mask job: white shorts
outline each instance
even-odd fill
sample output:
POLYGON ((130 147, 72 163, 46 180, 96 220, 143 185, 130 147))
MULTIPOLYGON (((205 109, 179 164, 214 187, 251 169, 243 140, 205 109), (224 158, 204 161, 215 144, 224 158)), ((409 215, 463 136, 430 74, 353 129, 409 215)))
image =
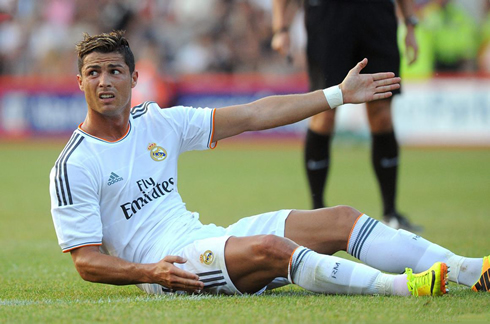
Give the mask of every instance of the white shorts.
MULTIPOLYGON (((279 211, 266 213, 244 218, 226 228, 220 227, 213 224, 203 226, 203 227, 192 234, 197 238, 194 242, 186 246, 182 249, 171 254, 181 256, 187 259, 187 263, 174 265, 180 268, 199 275, 200 280, 204 282, 204 288, 203 293, 216 294, 242 294, 234 285, 229 276, 226 266, 224 252, 226 242, 230 236, 235 236, 239 237, 266 234, 271 234, 284 237, 285 225, 285 221, 292 210, 281 210, 279 211)), ((157 284, 139 284, 138 287, 150 294, 161 294, 172 293, 169 289, 157 284)), ((268 286, 275 288, 288 284, 287 279, 283 278, 277 278, 268 286)), ((268 287, 265 287, 256 294, 262 293, 268 287)))

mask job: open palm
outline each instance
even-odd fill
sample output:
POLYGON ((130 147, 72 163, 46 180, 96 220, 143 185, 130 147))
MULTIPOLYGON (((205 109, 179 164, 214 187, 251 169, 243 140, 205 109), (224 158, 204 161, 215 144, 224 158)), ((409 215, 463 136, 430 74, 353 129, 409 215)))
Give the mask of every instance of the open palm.
POLYGON ((392 91, 399 88, 401 79, 392 72, 386 72, 371 74, 360 74, 361 70, 367 65, 368 60, 365 58, 357 64, 353 69, 351 69, 343 81, 340 85, 342 91, 344 103, 361 103, 375 100, 388 98, 392 96, 392 91))

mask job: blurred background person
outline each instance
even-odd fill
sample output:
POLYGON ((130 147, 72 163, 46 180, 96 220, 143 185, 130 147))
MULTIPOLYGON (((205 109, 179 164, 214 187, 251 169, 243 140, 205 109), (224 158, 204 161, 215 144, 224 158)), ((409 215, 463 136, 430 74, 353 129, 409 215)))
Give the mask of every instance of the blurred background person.
POLYGON ((470 16, 466 9, 454 1, 450 0, 435 0, 430 3, 423 9, 422 13, 424 24, 431 36, 431 43, 433 47, 434 57, 434 69, 439 72, 474 71, 476 68, 475 59, 479 44, 478 33, 478 27, 474 17, 470 16))
MULTIPOLYGON (((397 42, 397 21, 395 3, 390 0, 368 1, 318 0, 305 0, 304 5, 307 42, 306 47, 310 90, 321 89, 337 84, 352 63, 365 57, 369 60, 368 68, 370 73, 390 70, 399 76, 400 57, 397 42)), ((391 113, 391 98, 375 102, 366 104, 367 114, 371 132, 372 148, 371 159, 378 182, 383 204, 383 221, 395 229, 401 228, 413 231, 420 231, 421 227, 413 224, 396 209, 396 197, 399 151, 398 144, 394 131, 391 113)), ((306 136, 304 161, 311 195, 313 209, 325 207, 324 193, 330 166, 330 158, 331 142, 333 137, 336 111, 331 110, 312 117, 310 121, 306 136)), ((288 5, 297 5, 297 1, 285 0, 273 0, 273 31, 272 48, 288 56, 290 46, 289 31, 292 15, 288 5)), ((412 0, 397 0, 406 28, 405 44, 409 65, 417 59, 418 47, 414 34, 418 20, 414 13, 412 0)))

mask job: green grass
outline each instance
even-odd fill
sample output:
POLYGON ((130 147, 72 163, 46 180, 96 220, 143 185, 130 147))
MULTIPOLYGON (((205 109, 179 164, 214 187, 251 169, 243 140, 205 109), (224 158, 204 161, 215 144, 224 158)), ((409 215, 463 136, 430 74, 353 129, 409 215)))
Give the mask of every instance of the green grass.
MULTIPOLYGON (((49 211, 48 173, 64 144, 60 143, 0 143, 0 245, 0 323, 65 322, 172 322, 253 323, 370 322, 397 322, 488 321, 490 317, 490 295, 473 293, 464 287, 450 285, 451 294, 440 298, 412 298, 357 296, 328 296, 311 294, 298 288, 288 287, 259 296, 231 297, 173 297, 149 296, 132 286, 123 287, 86 283, 79 278, 68 254, 62 254, 58 246, 49 211)), ((303 169, 301 148, 297 143, 281 142, 269 145, 246 145, 223 141, 215 151, 191 152, 183 155, 180 162, 179 189, 190 210, 200 211, 202 221, 226 226, 244 216, 282 208, 309 208, 309 202, 303 169)), ((404 148, 402 152, 398 201, 400 209, 414 221, 425 226, 424 237, 461 254, 478 257, 489 253, 490 203, 490 150, 426 149, 404 148)), ((352 146, 335 145, 328 191, 328 204, 349 204, 375 218, 380 218, 381 203, 369 159, 369 150, 364 144, 352 146)))

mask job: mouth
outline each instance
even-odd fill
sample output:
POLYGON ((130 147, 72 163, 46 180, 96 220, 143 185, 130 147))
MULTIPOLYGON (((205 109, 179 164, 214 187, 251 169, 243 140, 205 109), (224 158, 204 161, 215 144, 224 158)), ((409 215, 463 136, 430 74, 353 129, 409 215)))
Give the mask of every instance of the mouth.
POLYGON ((114 94, 99 94, 99 98, 104 100, 108 99, 112 99, 116 97, 115 96, 114 94))

